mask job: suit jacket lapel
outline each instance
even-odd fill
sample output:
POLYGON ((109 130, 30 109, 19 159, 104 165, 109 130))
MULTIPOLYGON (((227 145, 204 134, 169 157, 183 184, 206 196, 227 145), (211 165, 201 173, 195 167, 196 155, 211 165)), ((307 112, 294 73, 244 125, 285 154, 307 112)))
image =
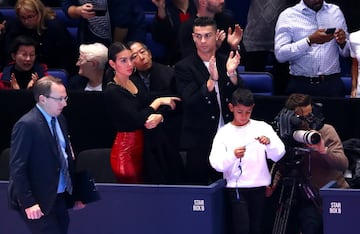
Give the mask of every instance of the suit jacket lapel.
POLYGON ((57 146, 53 135, 48 123, 43 115, 38 108, 35 107, 34 110, 35 110, 34 112, 38 120, 41 125, 41 128, 45 137, 49 142, 49 144, 48 144, 53 152, 53 156, 59 161, 58 154, 59 154, 57 146))

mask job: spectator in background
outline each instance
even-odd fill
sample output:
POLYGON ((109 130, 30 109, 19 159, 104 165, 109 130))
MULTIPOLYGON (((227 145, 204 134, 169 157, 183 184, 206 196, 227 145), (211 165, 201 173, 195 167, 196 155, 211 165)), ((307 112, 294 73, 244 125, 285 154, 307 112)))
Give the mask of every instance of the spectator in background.
POLYGON ((194 20, 193 32, 192 35, 197 49, 196 53, 192 54, 175 64, 175 75, 177 90, 182 100, 183 110, 181 140, 181 147, 186 153, 185 175, 187 184, 194 184, 207 185, 222 177, 211 168, 209 161, 209 156, 212 141, 218 129, 228 122, 232 120, 232 115, 227 106, 231 99, 232 92, 239 86, 243 85, 241 80, 237 75, 236 70, 240 62, 240 56, 238 52, 231 51, 227 57, 223 56, 217 52, 216 45, 217 30, 215 19, 208 17, 199 17, 194 20))
POLYGON ((226 56, 228 56, 231 50, 238 50, 240 49, 239 45, 241 41, 242 37, 242 30, 239 24, 237 24, 234 17, 230 14, 228 10, 224 10, 225 4, 224 0, 193 0, 197 10, 195 17, 191 18, 182 24, 179 29, 178 36, 179 46, 182 59, 188 55, 196 53, 196 48, 194 43, 192 34, 194 21, 197 17, 209 17, 214 19, 216 23, 218 31, 216 34, 217 50, 226 56))
POLYGON ((275 34, 275 56, 279 62, 284 62, 289 61, 290 65, 290 73, 291 77, 287 87, 286 93, 290 94, 296 92, 308 94, 312 96, 339 97, 345 97, 345 91, 344 85, 340 78, 341 74, 339 55, 346 57, 349 56, 349 43, 347 43, 347 27, 344 16, 339 7, 324 1, 301 0, 301 2, 292 7, 286 9, 280 14, 276 25, 275 34), (326 33, 327 28, 332 28, 336 29, 335 31, 326 33))
MULTIPOLYGON (((37 57, 38 61, 46 64, 50 68, 59 68, 66 69, 70 74, 74 74, 76 68, 74 65, 76 60, 75 45, 73 39, 62 22, 58 21, 55 13, 51 8, 47 7, 39 0, 18 0, 15 7, 17 18, 14 22, 11 21, 7 22, 6 34, 4 40, 6 50, 16 37, 20 35, 26 35, 36 40, 38 45, 37 52, 37 57)), ((11 60, 9 51, 7 49, 5 52, 8 58, 7 62, 11 60)))
POLYGON ((131 50, 132 54, 132 59, 135 69, 134 76, 138 79, 138 83, 142 84, 143 88, 149 91, 154 98, 167 95, 175 95, 176 93, 175 80, 173 76, 174 70, 172 67, 158 63, 152 60, 152 53, 146 45, 141 42, 137 41, 131 41, 127 44, 131 50))
MULTIPOLYGON (((41 0, 45 6, 54 7, 60 7, 61 5, 61 0, 41 0)), ((16 4, 16 0, 10 0, 8 1, 9 5, 14 6, 16 4)))
POLYGON ((106 79, 105 78, 105 67, 108 61, 108 48, 100 43, 95 43, 91 44, 84 44, 80 45, 79 52, 79 56, 78 60, 76 64, 79 68, 78 74, 70 78, 68 84, 68 89, 71 90, 97 91, 103 91, 105 86, 106 79))
MULTIPOLYGON (((129 48, 131 49, 133 62, 135 69, 132 79, 136 86, 149 93, 151 99, 167 96, 176 96, 176 88, 175 84, 174 71, 173 67, 161 64, 153 61, 151 52, 144 43, 133 41, 128 43, 129 48)), ((182 109, 181 108, 181 103, 179 103, 174 111, 167 107, 162 107, 161 109, 164 120, 162 124, 162 127, 166 136, 169 140, 169 144, 172 149, 175 151, 166 158, 168 160, 169 174, 171 176, 173 183, 178 183, 183 182, 183 163, 179 154, 179 141, 182 109)))
POLYGON ((155 18, 152 24, 151 30, 153 39, 158 42, 164 45, 166 49, 166 54, 164 60, 167 64, 172 65, 180 59, 180 55, 178 39, 178 31, 181 24, 190 18, 195 17, 196 9, 193 0, 173 0, 169 1, 163 0, 151 0, 156 5, 157 9, 157 13, 155 18))
POLYGON ((134 0, 130 1, 126 0, 62 0, 62 6, 65 14, 74 19, 80 19, 79 34, 79 42, 82 44, 86 44, 98 42, 108 46, 114 41, 126 42, 132 40, 136 40, 145 41, 146 26, 144 10, 138 0, 134 0))
POLYGON ((45 64, 41 64, 36 61, 36 42, 32 38, 25 36, 18 36, 14 41, 11 51, 11 55, 14 60, 10 64, 4 67, 3 71, 0 75, 1 82, 0 84, 0 88, 17 89, 27 89, 32 88, 36 81, 40 78, 47 75, 47 67, 45 64))
MULTIPOLYGON (((0 11, 0 51, 4 51, 4 45, 3 40, 6 30, 6 20, 2 13, 0 11)), ((0 70, 2 67, 3 62, 4 64, 4 58, 5 60, 4 56, 0 56, 0 70)))
POLYGON ((360 57, 360 30, 354 32, 349 35, 349 39, 351 52, 352 62, 351 69, 352 85, 350 97, 360 97, 360 74, 359 69, 360 69, 359 65, 360 57))
POLYGON ((273 65, 274 82, 274 93, 277 94, 285 94, 284 93, 288 79, 288 63, 278 63, 274 55, 274 42, 275 26, 278 16, 285 8, 298 2, 298 0, 251 0, 247 17, 247 23, 244 32, 243 39, 244 53, 242 53, 242 60, 245 67, 245 71, 260 72, 266 72, 266 65, 273 65))

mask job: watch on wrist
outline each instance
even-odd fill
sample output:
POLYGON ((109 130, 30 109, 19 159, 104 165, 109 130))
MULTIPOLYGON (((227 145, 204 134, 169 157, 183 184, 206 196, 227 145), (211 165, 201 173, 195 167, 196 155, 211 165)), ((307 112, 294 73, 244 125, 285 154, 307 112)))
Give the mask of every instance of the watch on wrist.
POLYGON ((237 72, 235 70, 234 72, 230 74, 231 73, 227 72, 226 73, 228 77, 236 77, 237 76, 237 72))

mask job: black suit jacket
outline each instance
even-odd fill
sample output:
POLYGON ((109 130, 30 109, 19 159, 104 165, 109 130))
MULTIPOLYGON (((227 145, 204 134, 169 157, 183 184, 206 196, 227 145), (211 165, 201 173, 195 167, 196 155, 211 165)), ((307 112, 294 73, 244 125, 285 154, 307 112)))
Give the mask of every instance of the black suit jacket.
MULTIPOLYGON (((199 143, 210 145, 213 138, 216 134, 219 120, 220 110, 215 89, 211 92, 208 91, 206 84, 210 75, 207 68, 200 57, 196 54, 193 54, 178 62, 175 66, 175 75, 177 90, 182 100, 183 108, 182 128, 181 139, 181 146, 186 149, 190 147, 197 147, 199 143)), ((227 58, 218 54, 216 56, 216 61, 219 77, 218 83, 221 97, 221 105, 224 122, 226 123, 232 120, 232 114, 228 108, 228 104, 231 100, 232 92, 239 86, 244 86, 241 78, 236 86, 231 81, 226 72, 226 64, 227 58)))
MULTIPOLYGON (((153 61, 152 67, 149 74, 150 86, 148 92, 151 96, 151 98, 158 98, 156 97, 175 95, 176 93, 175 80, 173 76, 174 75, 174 71, 173 67, 161 64, 153 61)), ((136 87, 143 89, 147 89, 138 71, 137 70, 131 78, 133 82, 137 84, 136 87)))
MULTIPOLYGON (((194 20, 197 18, 195 16, 181 24, 179 30, 178 35, 179 47, 181 58, 185 58, 185 57, 190 55, 196 53, 196 47, 192 37, 194 20)), ((214 18, 215 21, 219 30, 224 30, 226 35, 230 26, 234 31, 234 27, 237 23, 230 11, 224 9, 224 11, 215 15, 214 18)), ((226 38, 218 49, 218 52, 224 54, 222 55, 228 56, 231 50, 230 46, 227 42, 226 38)))
MULTIPOLYGON (((59 179, 60 167, 57 146, 47 122, 45 118, 37 107, 35 107, 27 113, 15 123, 12 133, 10 162, 9 197, 11 206, 16 209, 25 209, 39 203, 42 213, 47 214, 53 205, 57 195, 57 190, 59 179)), ((58 118, 66 143, 66 151, 68 155, 68 162, 70 174, 73 178, 74 166, 74 159, 71 152, 69 142, 67 126, 64 118, 61 114, 58 118)))

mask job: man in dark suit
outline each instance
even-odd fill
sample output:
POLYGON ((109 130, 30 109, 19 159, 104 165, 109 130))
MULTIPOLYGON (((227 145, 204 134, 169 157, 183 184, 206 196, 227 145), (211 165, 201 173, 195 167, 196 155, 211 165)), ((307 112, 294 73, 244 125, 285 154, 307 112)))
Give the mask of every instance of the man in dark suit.
POLYGON ((190 18, 186 21, 181 24, 179 28, 177 37, 179 46, 179 51, 182 58, 196 52, 196 47, 192 39, 192 31, 194 20, 198 17, 209 17, 214 19, 216 23, 218 31, 216 37, 218 52, 223 54, 223 55, 227 56, 231 50, 239 50, 243 31, 239 24, 237 23, 230 10, 224 9, 225 5, 225 0, 193 0, 197 10, 196 15, 190 18))
POLYGON ((137 41, 132 41, 127 44, 131 50, 132 54, 131 55, 133 63, 135 67, 134 77, 136 82, 140 82, 141 86, 149 91, 153 99, 154 98, 162 96, 167 96, 176 94, 175 80, 173 77, 174 70, 171 66, 161 64, 153 61, 151 52, 146 45, 141 42, 137 41))
MULTIPOLYGON (((139 89, 146 90, 143 92, 148 92, 151 99, 167 96, 173 96, 177 94, 176 90, 173 67, 158 63, 152 60, 152 53, 144 43, 137 41, 132 41, 127 44, 132 53, 131 55, 133 63, 136 69, 134 73, 131 77, 131 79, 139 89)), ((182 110, 181 106, 181 102, 178 102, 175 111, 165 106, 159 109, 164 119, 160 127, 163 128, 169 146, 173 151, 168 154, 165 159, 170 183, 178 184, 183 182, 183 163, 179 154, 179 140, 180 130, 181 114, 182 110)))
POLYGON ((22 117, 16 123, 12 131, 10 163, 9 196, 11 206, 19 211, 32 233, 45 233, 58 234, 67 233, 69 222, 68 207, 80 208, 85 207, 80 201, 72 202, 74 165, 74 156, 70 145, 66 123, 64 118, 61 114, 62 110, 67 104, 67 95, 66 90, 60 79, 49 76, 38 79, 33 88, 33 92, 36 102, 36 106, 22 117))
POLYGON ((183 108, 181 146, 186 152, 186 162, 185 171, 188 183, 193 184, 208 184, 221 177, 211 168, 208 159, 213 138, 219 128, 232 119, 232 115, 227 106, 231 99, 232 92, 239 86, 242 86, 242 80, 238 78, 236 71, 240 61, 240 56, 238 52, 231 51, 228 58, 216 53, 216 33, 217 29, 215 21, 211 18, 207 17, 199 17, 195 19, 194 23, 192 36, 196 46, 196 53, 189 56, 178 62, 175 66, 175 75, 177 90, 182 100, 183 108))

